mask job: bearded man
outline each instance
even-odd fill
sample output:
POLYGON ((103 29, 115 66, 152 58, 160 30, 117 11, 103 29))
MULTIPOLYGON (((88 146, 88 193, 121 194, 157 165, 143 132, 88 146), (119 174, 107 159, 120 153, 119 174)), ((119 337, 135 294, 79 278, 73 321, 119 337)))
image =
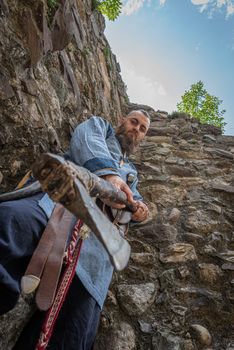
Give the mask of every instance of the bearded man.
MULTIPOLYGON (((126 193, 128 202, 135 205, 137 209, 132 216, 132 221, 139 222, 144 221, 148 215, 148 209, 137 189, 138 181, 136 167, 129 161, 128 156, 136 151, 139 144, 146 135, 150 122, 149 115, 144 110, 137 110, 129 113, 126 118, 122 119, 115 131, 109 122, 99 117, 94 116, 82 123, 74 130, 68 152, 63 156, 78 165, 86 168, 90 171, 110 182, 120 190, 126 193)), ((47 349, 72 350, 91 350, 94 342, 101 311, 106 297, 113 273, 113 268, 103 247, 94 234, 90 233, 89 238, 84 241, 75 275, 67 296, 56 323, 54 331, 47 349)), ((55 204, 46 194, 40 193, 31 197, 0 204, 0 295, 1 301, 0 314, 5 313, 15 305, 20 292, 19 284, 30 257, 54 208, 55 204)), ((37 342, 44 314, 38 311, 25 328, 16 344, 14 349, 34 350, 37 342)), ((125 206, 112 202, 105 202, 109 207, 123 210, 125 206)))

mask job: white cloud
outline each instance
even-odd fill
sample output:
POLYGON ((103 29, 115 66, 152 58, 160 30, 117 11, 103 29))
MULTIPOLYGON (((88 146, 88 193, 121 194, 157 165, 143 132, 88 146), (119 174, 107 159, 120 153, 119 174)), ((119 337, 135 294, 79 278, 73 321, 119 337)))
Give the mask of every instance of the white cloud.
POLYGON ((194 6, 199 6, 199 11, 202 12, 207 11, 208 13, 208 18, 212 18, 215 11, 217 11, 224 7, 226 12, 226 18, 234 14, 234 0, 191 0, 192 4, 196 5, 194 6))
POLYGON ((200 13, 203 13, 207 8, 207 4, 205 4, 199 7, 201 8, 199 9, 200 13))
POLYGON ((230 1, 227 5, 227 17, 234 14, 234 3, 233 3, 230 1))
POLYGON ((219 7, 219 8, 226 4, 226 0, 217 0, 217 7, 219 7))
POLYGON ((209 0, 191 0, 191 2, 195 5, 203 5, 209 3, 209 0))
MULTIPOLYGON (((220 9, 223 7, 225 7, 226 13, 226 18, 234 14, 234 0, 191 0, 191 3, 194 5, 199 7, 199 10, 201 13, 207 10, 208 12, 208 17, 211 18, 212 18, 213 14, 215 11, 220 9)), ((163 6, 167 0, 159 0, 160 5, 163 6)))
POLYGON ((128 0, 123 3, 122 12, 122 14, 127 16, 133 14, 135 12, 136 12, 144 5, 145 1, 146 0, 128 0))
POLYGON ((135 68, 125 65, 122 61, 121 66, 121 70, 123 79, 127 85, 127 93, 129 97, 132 102, 136 102, 141 104, 145 104, 157 109, 160 101, 168 95, 163 85, 157 81, 149 79, 149 78, 142 75, 137 74, 137 72, 133 69, 135 68))
MULTIPOLYGON (((207 11, 208 15, 208 18, 212 18, 213 15, 215 11, 219 11, 223 8, 225 9, 226 13, 226 18, 227 18, 232 15, 234 15, 234 0, 190 0, 193 5, 198 6, 199 10, 201 13, 207 11)), ((152 0, 123 0, 122 14, 128 16, 134 13, 135 13, 146 4, 146 5, 151 6, 152 2, 152 0)), ((160 5, 160 6, 164 6, 167 0, 158 0, 160 5)))

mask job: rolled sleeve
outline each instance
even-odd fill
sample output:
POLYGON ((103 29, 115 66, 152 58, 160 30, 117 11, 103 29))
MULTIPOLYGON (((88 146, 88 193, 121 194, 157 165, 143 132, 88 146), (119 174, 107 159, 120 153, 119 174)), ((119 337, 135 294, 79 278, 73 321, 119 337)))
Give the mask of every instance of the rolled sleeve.
POLYGON ((106 141, 107 137, 108 137, 115 132, 109 122, 97 116, 93 116, 88 120, 84 122, 77 127, 74 132, 70 143, 69 154, 70 159, 75 163, 86 168, 99 176, 110 174, 118 175, 118 165, 113 159, 107 146, 106 141))
POLYGON ((101 172, 103 176, 104 175, 112 173, 114 174, 118 174, 117 167, 117 165, 115 161, 111 159, 103 158, 95 158, 88 160, 83 166, 92 172, 97 174, 98 176, 101 172))

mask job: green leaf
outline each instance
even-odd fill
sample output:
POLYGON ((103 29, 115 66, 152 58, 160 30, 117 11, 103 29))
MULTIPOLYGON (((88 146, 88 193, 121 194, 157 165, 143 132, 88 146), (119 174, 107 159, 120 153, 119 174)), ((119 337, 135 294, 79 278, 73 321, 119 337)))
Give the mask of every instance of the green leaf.
POLYGON ((217 97, 209 94, 206 90, 202 81, 198 81, 197 83, 191 85, 190 90, 186 91, 181 98, 182 100, 177 104, 177 108, 179 112, 183 112, 188 114, 193 117, 198 119, 202 123, 210 124, 219 127, 223 130, 226 124, 224 120, 223 116, 226 111, 224 110, 220 110, 220 106, 223 101, 217 97))
POLYGON ((108 19, 113 21, 118 17, 121 12, 122 2, 121 0, 99 0, 101 1, 96 1, 96 5, 98 10, 104 15, 108 17, 108 19))

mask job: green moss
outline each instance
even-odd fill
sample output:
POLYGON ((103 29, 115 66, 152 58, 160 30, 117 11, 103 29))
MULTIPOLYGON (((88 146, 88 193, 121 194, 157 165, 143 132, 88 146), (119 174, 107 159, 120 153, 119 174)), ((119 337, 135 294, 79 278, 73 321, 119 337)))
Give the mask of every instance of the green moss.
POLYGON ((48 12, 47 10, 49 21, 50 25, 52 21, 55 13, 57 9, 59 4, 59 0, 47 0, 48 12))
POLYGON ((109 47, 107 46, 106 46, 103 51, 105 57, 108 61, 110 59, 111 51, 109 47))
POLYGON ((48 8, 54 9, 53 8, 57 7, 58 3, 58 0, 47 0, 47 2, 48 8))

